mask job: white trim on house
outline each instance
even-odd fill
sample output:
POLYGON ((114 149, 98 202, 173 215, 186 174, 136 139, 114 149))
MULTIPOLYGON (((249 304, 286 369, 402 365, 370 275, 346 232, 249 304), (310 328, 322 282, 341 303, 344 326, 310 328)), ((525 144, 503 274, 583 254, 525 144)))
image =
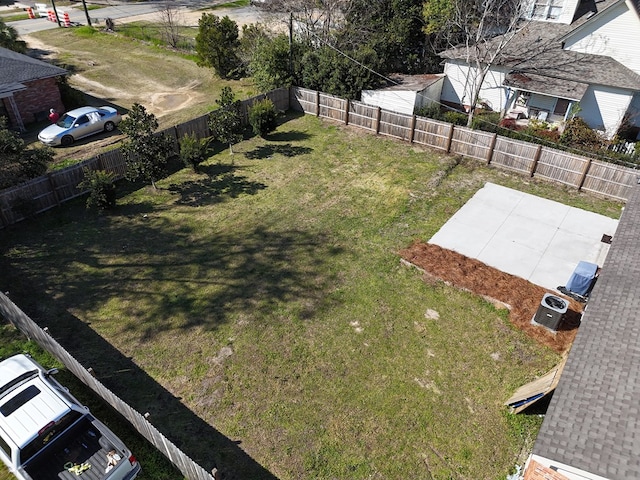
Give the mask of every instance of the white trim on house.
POLYGON ((591 85, 580 102, 581 111, 577 114, 592 128, 605 132, 606 136, 610 138, 616 133, 620 126, 624 116, 631 104, 633 97, 633 93, 626 90, 594 85, 591 85))
POLYGON ((532 460, 545 467, 557 472, 565 477, 569 480, 610 480, 610 479, 588 472, 579 469, 563 463, 533 454, 528 457, 524 470, 526 479, 527 468, 531 465, 532 460))
POLYGON ((594 16, 582 25, 564 37, 564 49, 583 53, 608 56, 616 60, 640 75, 640 57, 637 52, 640 44, 640 18, 634 6, 625 1, 621 0, 599 14, 594 16))

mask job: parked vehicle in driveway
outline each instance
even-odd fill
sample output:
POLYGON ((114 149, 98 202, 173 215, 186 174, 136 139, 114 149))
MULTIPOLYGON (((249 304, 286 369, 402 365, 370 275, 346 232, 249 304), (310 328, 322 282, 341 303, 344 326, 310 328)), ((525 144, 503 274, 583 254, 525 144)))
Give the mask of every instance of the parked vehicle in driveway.
POLYGON ((115 108, 109 106, 95 107, 87 107, 78 108, 70 111, 61 116, 56 123, 49 126, 44 129, 39 133, 38 138, 42 143, 51 146, 56 146, 60 145, 65 146, 71 145, 75 141, 88 136, 105 131, 109 132, 113 131, 123 118, 115 108))
POLYGON ((18 354, 0 362, 0 457, 14 475, 21 480, 71 480, 80 476, 90 480, 133 480, 141 470, 139 463, 119 438, 89 412, 71 393, 52 377, 56 370, 46 370, 27 355, 18 354))

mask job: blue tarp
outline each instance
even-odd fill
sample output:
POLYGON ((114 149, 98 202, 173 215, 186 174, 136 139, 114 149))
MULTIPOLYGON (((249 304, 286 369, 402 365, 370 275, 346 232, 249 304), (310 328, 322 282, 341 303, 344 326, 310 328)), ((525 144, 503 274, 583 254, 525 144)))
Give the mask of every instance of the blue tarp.
POLYGON ((598 268, 597 264, 589 263, 591 262, 580 261, 571 276, 565 287, 568 291, 584 296, 588 294, 594 280, 598 268))

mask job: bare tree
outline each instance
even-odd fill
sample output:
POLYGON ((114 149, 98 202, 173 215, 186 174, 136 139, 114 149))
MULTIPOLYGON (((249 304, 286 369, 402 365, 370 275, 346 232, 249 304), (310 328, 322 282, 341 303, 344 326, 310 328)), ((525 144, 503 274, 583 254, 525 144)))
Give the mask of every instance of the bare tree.
POLYGON ((281 0, 279 3, 279 8, 291 13, 292 18, 295 22, 295 26, 296 34, 304 41, 308 41, 315 44, 322 42, 329 42, 333 31, 342 24, 344 8, 349 4, 344 0, 319 0, 311 2, 307 0, 281 0))
POLYGON ((165 0, 162 7, 159 11, 160 20, 159 21, 162 31, 162 35, 167 44, 176 49, 180 40, 180 28, 183 24, 183 16, 175 0, 165 0))
POLYGON ((470 67, 467 79, 469 96, 469 112, 467 125, 471 126, 480 95, 482 86, 490 70, 494 67, 519 31, 527 24, 526 18, 532 4, 526 0, 430 0, 425 2, 424 13, 426 23, 425 30, 428 34, 442 35, 451 47, 443 56, 453 58, 463 58, 470 67))

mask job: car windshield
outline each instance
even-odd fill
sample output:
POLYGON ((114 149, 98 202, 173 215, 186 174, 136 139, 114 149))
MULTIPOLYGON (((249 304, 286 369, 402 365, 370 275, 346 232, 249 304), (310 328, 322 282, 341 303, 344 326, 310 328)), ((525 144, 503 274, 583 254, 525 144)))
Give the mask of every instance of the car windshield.
POLYGON ((76 118, 71 116, 67 114, 64 114, 56 123, 57 126, 64 128, 70 128, 73 124, 75 122, 76 118))

